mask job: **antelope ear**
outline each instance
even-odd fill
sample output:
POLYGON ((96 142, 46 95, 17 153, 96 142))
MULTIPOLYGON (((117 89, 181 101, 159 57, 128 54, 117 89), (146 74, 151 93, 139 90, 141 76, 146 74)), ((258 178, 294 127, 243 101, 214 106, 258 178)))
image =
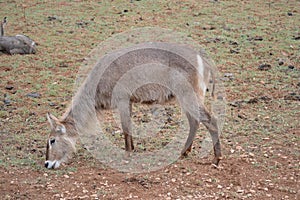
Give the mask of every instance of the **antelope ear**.
POLYGON ((48 115, 46 115, 51 128, 51 129, 55 130, 53 129, 56 129, 58 123, 58 119, 53 115, 49 113, 46 114, 48 115))

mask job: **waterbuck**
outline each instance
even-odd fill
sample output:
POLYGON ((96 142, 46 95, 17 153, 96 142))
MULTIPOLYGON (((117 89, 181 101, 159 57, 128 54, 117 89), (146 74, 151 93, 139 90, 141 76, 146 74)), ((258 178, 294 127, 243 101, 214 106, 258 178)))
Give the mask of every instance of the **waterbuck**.
POLYGON ((221 158, 221 150, 219 138, 219 132, 216 118, 207 109, 204 104, 204 98, 210 81, 215 84, 215 79, 214 67, 211 61, 203 51, 198 52, 184 45, 175 44, 160 42, 149 42, 136 45, 110 53, 101 58, 90 72, 74 97, 71 104, 60 120, 48 112, 47 117, 51 127, 51 132, 47 142, 46 159, 45 168, 58 168, 62 162, 66 162, 75 150, 75 144, 80 134, 90 124, 92 113, 106 109, 118 109, 120 114, 121 124, 125 141, 125 150, 130 153, 134 148, 131 129, 131 107, 132 103, 150 103, 163 104, 168 102, 175 98, 179 103, 187 117, 190 128, 188 137, 181 153, 183 155, 187 154, 191 149, 194 137, 200 122, 204 124, 209 131, 213 141, 214 157, 213 163, 217 166, 221 158))
POLYGON ((35 54, 36 52, 36 43, 28 37, 24 35, 19 34, 15 36, 4 36, 4 26, 5 26, 7 22, 7 18, 5 16, 2 22, 0 22, 0 52, 6 53, 9 54, 35 54))

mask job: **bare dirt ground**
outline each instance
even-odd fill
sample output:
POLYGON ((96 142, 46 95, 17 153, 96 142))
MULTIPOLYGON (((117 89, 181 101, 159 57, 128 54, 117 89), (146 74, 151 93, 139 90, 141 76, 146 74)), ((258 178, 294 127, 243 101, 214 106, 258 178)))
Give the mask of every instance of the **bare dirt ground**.
POLYGON ((300 125, 299 121, 300 111, 300 42, 299 38, 300 22, 300 4, 299 0, 285 1, 198 1, 194 0, 176 1, 112 1, 0 1, 0 17, 8 16, 7 35, 26 34, 39 43, 37 55, 0 55, 0 199, 300 199, 300 125), (225 86, 227 101, 227 114, 221 139, 224 157, 217 169, 211 165, 212 155, 201 159, 197 155, 204 132, 203 126, 196 137, 193 150, 189 155, 158 171, 140 174, 122 173, 101 164, 78 144, 79 150, 71 161, 57 170, 44 170, 46 140, 49 130, 45 115, 49 111, 58 116, 62 114, 71 100, 73 93, 72 89, 77 72, 86 55, 100 42, 117 33, 136 27, 155 26, 168 28, 185 33, 203 46, 215 61, 225 86))

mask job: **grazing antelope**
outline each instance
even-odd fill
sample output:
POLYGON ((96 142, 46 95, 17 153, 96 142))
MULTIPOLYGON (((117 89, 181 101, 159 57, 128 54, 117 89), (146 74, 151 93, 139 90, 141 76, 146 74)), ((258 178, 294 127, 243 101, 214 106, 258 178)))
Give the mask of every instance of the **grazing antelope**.
POLYGON ((71 105, 60 119, 48 113, 47 118, 50 124, 51 130, 47 143, 45 168, 58 168, 62 162, 66 162, 75 150, 75 146, 76 140, 90 121, 91 114, 104 109, 110 109, 119 108, 121 123, 125 141, 125 150, 130 153, 134 148, 131 129, 131 103, 154 103, 161 104, 166 103, 175 98, 182 102, 181 106, 187 117, 190 128, 188 137, 181 154, 185 155, 191 150, 192 144, 194 138, 200 122, 204 124, 209 131, 212 138, 214 151, 214 158, 213 163, 217 165, 221 158, 221 150, 219 138, 219 132, 216 118, 212 116, 204 105, 204 97, 210 80, 215 84, 214 66, 208 57, 203 51, 197 52, 186 46, 175 44, 159 42, 150 42, 137 45, 108 54, 101 58, 91 71, 82 85, 74 97, 71 105), (191 95, 195 95, 191 102, 184 102, 191 95), (197 106, 190 109, 188 104, 193 104, 197 106), (189 85, 193 93, 187 93, 189 85), (115 92, 115 88, 124 88, 119 91, 115 92), (183 84, 184 79, 189 84, 183 84), (130 88, 134 84, 138 85, 130 88), (130 80, 124 82, 125 79, 130 80))
POLYGON ((4 26, 5 26, 7 22, 6 18, 5 16, 3 20, 0 24, 0 52, 6 53, 9 54, 35 54, 36 52, 36 46, 35 42, 28 37, 27 36, 18 34, 19 35, 13 36, 4 36, 4 26))

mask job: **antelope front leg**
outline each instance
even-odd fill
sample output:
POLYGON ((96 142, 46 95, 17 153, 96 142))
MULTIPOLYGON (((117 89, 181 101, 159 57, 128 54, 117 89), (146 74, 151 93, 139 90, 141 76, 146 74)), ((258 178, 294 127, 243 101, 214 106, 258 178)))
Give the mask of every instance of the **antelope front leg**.
POLYGON ((133 141, 132 136, 131 112, 131 105, 130 103, 129 107, 121 107, 125 109, 120 109, 120 113, 121 123, 123 131, 125 142, 125 150, 128 152, 132 152, 134 149, 133 141))
POLYGON ((134 149, 132 135, 128 134, 129 133, 124 132, 125 146, 125 150, 129 152, 132 152, 134 149))

